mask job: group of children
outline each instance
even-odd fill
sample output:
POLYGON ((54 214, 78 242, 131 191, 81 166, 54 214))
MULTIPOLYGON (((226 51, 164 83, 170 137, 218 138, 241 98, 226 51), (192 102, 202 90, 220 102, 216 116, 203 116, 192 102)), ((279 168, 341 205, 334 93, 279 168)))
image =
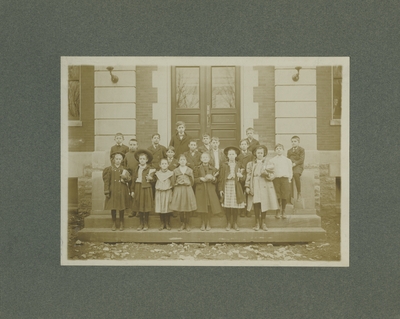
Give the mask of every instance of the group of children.
POLYGON ((172 138, 168 147, 160 145, 160 134, 152 135, 152 145, 146 149, 139 149, 137 139, 131 139, 128 147, 122 143, 124 138, 120 132, 115 135, 116 144, 110 150, 111 166, 104 169, 103 174, 105 201, 105 210, 111 210, 112 222, 112 230, 116 230, 116 212, 119 211, 120 222, 119 229, 124 230, 124 211, 131 208, 130 217, 137 214, 140 219, 138 230, 149 230, 149 212, 154 212, 160 215, 160 230, 171 230, 170 222, 173 212, 179 213, 181 225, 178 230, 191 230, 190 219, 192 212, 197 212, 201 218, 201 231, 208 231, 212 228, 210 222, 212 215, 225 213, 227 221, 226 230, 238 230, 238 215, 244 217, 254 210, 255 222, 254 230, 268 230, 265 222, 267 210, 275 210, 277 219, 286 219, 285 208, 291 197, 290 184, 293 178, 296 184, 298 200, 301 195, 301 186, 300 177, 303 170, 305 151, 299 144, 301 139, 297 136, 292 137, 292 147, 287 153, 287 157, 283 155, 284 149, 283 144, 277 144, 275 148, 276 156, 267 161, 268 149, 253 137, 254 131, 251 127, 246 130, 247 138, 240 140, 240 149, 233 145, 219 150, 219 139, 206 134, 202 135, 202 145, 198 146, 196 141, 185 132, 185 123, 180 121, 176 123, 177 132, 172 138))

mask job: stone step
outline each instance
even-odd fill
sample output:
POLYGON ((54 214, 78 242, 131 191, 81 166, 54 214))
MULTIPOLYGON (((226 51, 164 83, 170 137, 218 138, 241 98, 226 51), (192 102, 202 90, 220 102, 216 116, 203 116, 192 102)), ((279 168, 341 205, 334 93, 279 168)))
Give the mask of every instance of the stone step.
POLYGON ((321 240, 325 240, 326 232, 320 227, 308 227, 304 228, 269 228, 268 231, 256 231, 249 229, 241 229, 238 231, 233 230, 227 231, 221 228, 214 228, 209 231, 202 231, 198 229, 192 229, 190 232, 173 230, 169 231, 165 230, 161 231, 154 229, 150 229, 147 231, 139 231, 132 229, 126 229, 123 231, 100 228, 85 228, 78 232, 78 236, 79 240, 87 242, 130 242, 151 243, 190 242, 201 243, 205 242, 210 243, 226 242, 237 243, 266 242, 278 242, 282 243, 299 242, 308 242, 321 240))
MULTIPOLYGON (((294 215, 309 215, 316 214, 316 210, 314 209, 304 208, 303 209, 301 204, 300 203, 295 205, 295 208, 293 205, 289 204, 286 206, 286 210, 287 214, 294 215)), ((94 215, 105 215, 109 216, 111 211, 107 210, 95 210, 91 213, 94 215)), ((270 210, 272 211, 267 211, 267 215, 275 215, 275 211, 270 210)), ((127 210, 125 211, 129 211, 131 210, 127 210)))
MULTIPOLYGON (((321 218, 317 215, 287 215, 287 219, 276 219, 274 215, 266 215, 266 221, 267 227, 276 228, 299 227, 321 227, 321 218)), ((84 222, 85 228, 110 228, 112 224, 111 214, 107 215, 91 215, 85 218, 84 222)), ((238 226, 244 228, 253 228, 255 223, 254 216, 250 217, 238 217, 238 226)), ((212 217, 211 222, 211 227, 220 228, 225 228, 227 223, 226 218, 224 217, 212 217)), ((125 216, 124 221, 125 228, 132 228, 136 229, 139 225, 139 218, 135 217, 129 218, 125 216)), ((150 228, 158 229, 160 222, 159 215, 149 215, 149 224, 150 228)), ((201 228, 201 219, 198 213, 197 217, 190 217, 190 223, 193 228, 201 228)), ((181 225, 179 217, 170 218, 171 227, 177 229, 181 225)), ((117 215, 117 223, 119 223, 118 213, 117 215)))

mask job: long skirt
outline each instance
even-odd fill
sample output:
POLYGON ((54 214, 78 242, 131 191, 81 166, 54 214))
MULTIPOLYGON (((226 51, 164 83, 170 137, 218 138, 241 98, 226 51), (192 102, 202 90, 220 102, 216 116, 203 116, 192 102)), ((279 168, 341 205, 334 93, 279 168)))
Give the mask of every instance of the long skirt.
POLYGON ((171 210, 179 212, 188 212, 195 211, 197 208, 196 200, 192 187, 190 186, 180 185, 182 186, 175 186, 172 197, 172 200, 170 206, 169 206, 171 210))
POLYGON ((135 186, 134 191, 134 196, 133 201, 132 210, 136 212, 153 212, 154 210, 154 203, 152 189, 151 187, 143 188, 141 183, 137 183, 135 186))
POLYGON ((172 195, 172 190, 170 189, 168 190, 156 190, 155 197, 155 213, 162 213, 162 214, 171 212, 173 211, 169 208, 172 195))
POLYGON ((225 185, 224 200, 223 207, 228 208, 243 208, 245 207, 245 203, 237 203, 236 191, 235 186, 235 181, 233 180, 228 180, 225 185))

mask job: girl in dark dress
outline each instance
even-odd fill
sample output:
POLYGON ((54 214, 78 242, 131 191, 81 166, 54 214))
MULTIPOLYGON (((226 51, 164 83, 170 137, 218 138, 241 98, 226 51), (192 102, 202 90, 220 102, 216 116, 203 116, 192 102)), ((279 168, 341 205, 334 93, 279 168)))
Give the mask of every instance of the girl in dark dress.
POLYGON ((124 230, 124 210, 130 207, 129 187, 128 184, 131 179, 129 172, 121 165, 124 155, 123 153, 117 152, 112 154, 110 158, 112 163, 112 165, 104 169, 102 174, 104 185, 104 193, 106 197, 104 209, 111 210, 113 224, 111 230, 116 231, 116 211, 119 210, 120 224, 120 231, 124 230))
POLYGON ((228 159, 228 162, 225 162, 220 169, 220 176, 218 188, 219 189, 221 198, 223 198, 223 206, 225 210, 227 221, 227 225, 226 230, 228 231, 232 228, 238 231, 237 219, 239 210, 245 208, 245 197, 242 189, 241 182, 244 178, 243 171, 240 164, 236 162, 236 158, 240 152, 240 150, 234 146, 225 148, 224 152, 228 159))
POLYGON ((152 186, 153 180, 153 176, 156 170, 152 168, 150 164, 153 158, 151 153, 147 150, 142 149, 135 152, 135 158, 138 160, 139 164, 137 168, 133 173, 132 178, 131 191, 131 195, 133 199, 133 211, 139 212, 140 224, 137 230, 142 230, 146 231, 149 227, 149 215, 150 211, 154 211, 154 200, 152 186))
POLYGON ((195 193, 197 204, 197 212, 200 213, 202 222, 201 231, 207 230, 207 231, 211 230, 210 221, 212 214, 217 214, 222 211, 218 197, 216 191, 216 187, 218 172, 218 170, 209 164, 210 159, 210 155, 207 153, 203 153, 201 156, 201 164, 195 168, 194 175, 194 181, 196 185, 195 193))

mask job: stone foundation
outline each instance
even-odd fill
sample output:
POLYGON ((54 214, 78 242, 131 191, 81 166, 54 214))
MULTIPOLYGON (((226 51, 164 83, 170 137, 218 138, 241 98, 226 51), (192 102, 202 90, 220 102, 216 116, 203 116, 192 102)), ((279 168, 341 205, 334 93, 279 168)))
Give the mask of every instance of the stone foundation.
POLYGON ((84 169, 84 175, 79 177, 78 178, 78 212, 83 213, 90 213, 90 212, 92 208, 92 173, 91 166, 85 166, 84 169))

